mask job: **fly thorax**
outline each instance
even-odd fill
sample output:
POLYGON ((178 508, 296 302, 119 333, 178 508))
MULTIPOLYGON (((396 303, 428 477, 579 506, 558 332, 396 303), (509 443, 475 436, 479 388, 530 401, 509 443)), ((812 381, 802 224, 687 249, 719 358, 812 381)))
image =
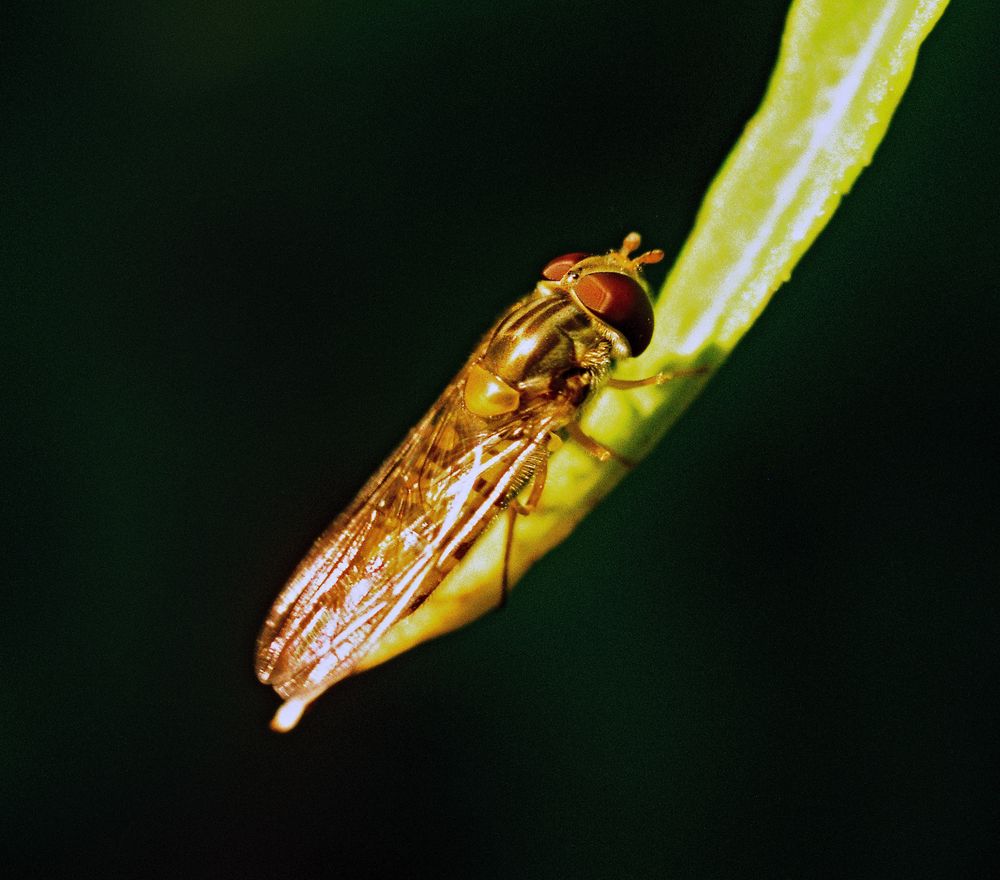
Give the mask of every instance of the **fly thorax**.
POLYGON ((479 416, 490 417, 523 409, 533 400, 565 396, 567 376, 589 373, 596 377, 602 376, 611 360, 612 346, 593 320, 566 294, 560 291, 550 295, 527 297, 515 306, 497 325, 478 361, 468 369, 465 390, 465 402, 468 409, 479 416))

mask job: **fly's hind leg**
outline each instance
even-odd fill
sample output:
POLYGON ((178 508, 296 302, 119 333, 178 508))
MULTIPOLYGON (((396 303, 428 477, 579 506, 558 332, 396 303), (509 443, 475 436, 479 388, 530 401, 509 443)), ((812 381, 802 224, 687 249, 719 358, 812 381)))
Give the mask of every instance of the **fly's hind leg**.
POLYGON ((500 610, 505 606, 510 588, 509 568, 514 534, 514 529, 517 517, 530 515, 538 505, 545 485, 547 474, 547 456, 540 461, 533 476, 532 487, 528 497, 523 503, 516 498, 511 499, 506 511, 507 517, 507 531, 504 548, 500 599, 496 609, 500 610))

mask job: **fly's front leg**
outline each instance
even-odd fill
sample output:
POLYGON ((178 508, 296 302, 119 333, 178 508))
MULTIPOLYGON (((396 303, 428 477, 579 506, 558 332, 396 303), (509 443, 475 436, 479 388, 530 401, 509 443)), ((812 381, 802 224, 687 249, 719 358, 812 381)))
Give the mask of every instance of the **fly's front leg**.
POLYGON ((497 606, 497 611, 505 606, 510 588, 509 579, 509 567, 514 535, 514 528, 517 517, 530 515, 537 507, 544 489, 547 476, 547 456, 540 461, 533 477, 531 490, 527 499, 522 503, 516 498, 512 498, 507 508, 508 524, 504 550, 500 601, 497 606))
MULTIPOLYGON (((574 421, 567 426, 568 435, 581 446, 591 456, 602 462, 613 459, 630 468, 634 467, 636 462, 599 442, 584 432, 578 423, 574 421)), ((634 380, 608 379, 604 387, 620 390, 628 390, 652 386, 658 386, 677 378, 685 378, 704 374, 708 372, 707 366, 689 369, 664 372, 642 379, 634 380)))
POLYGON ((686 378, 704 374, 708 372, 708 367, 700 367, 685 370, 671 371, 665 371, 643 379, 633 380, 624 380, 611 378, 605 383, 605 387, 613 389, 626 390, 652 386, 658 386, 677 378, 686 378))

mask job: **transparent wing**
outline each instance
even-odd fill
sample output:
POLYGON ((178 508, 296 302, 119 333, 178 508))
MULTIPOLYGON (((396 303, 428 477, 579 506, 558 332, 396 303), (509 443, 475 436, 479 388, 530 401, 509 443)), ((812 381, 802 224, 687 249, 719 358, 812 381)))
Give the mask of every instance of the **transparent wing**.
POLYGON ((456 379, 350 505, 315 543, 272 607, 258 641, 257 675, 284 697, 308 701, 350 673, 360 658, 387 628, 417 607, 457 562, 486 525, 530 477, 545 451, 551 418, 542 409, 514 414, 509 420, 486 420, 469 412, 461 402, 462 384, 456 379))

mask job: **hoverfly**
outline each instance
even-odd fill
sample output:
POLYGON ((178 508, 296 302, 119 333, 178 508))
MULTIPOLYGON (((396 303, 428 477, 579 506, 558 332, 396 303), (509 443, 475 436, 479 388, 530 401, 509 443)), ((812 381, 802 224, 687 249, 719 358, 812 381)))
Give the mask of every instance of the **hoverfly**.
POLYGON ((565 435, 603 461, 618 455, 585 434, 576 422, 582 406, 601 387, 632 389, 700 371, 662 373, 644 380, 624 381, 608 377, 613 361, 639 355, 649 344, 653 330, 653 307, 641 267, 664 258, 660 249, 630 256, 640 245, 640 235, 631 232, 618 249, 605 254, 569 253, 547 263, 534 290, 511 306, 484 337, 460 372, 348 507, 317 540, 275 601, 257 641, 256 672, 260 681, 272 686, 285 701, 271 725, 278 730, 290 730, 310 702, 354 671, 390 627, 414 611, 460 561, 491 521, 505 511, 509 518, 502 581, 498 586, 498 606, 506 597, 508 564, 517 516, 530 514, 543 494, 549 453, 565 435), (531 482, 526 499, 516 497, 531 482))

